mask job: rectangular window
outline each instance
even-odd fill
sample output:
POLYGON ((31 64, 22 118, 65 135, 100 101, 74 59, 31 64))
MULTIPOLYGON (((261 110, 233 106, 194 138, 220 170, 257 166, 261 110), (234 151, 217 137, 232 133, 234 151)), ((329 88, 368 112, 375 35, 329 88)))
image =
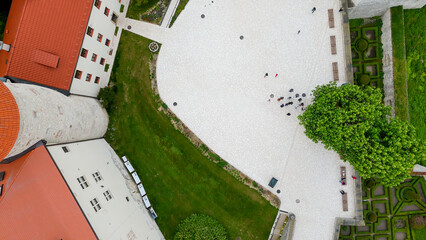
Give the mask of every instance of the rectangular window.
POLYGON ((91 74, 87 74, 86 79, 86 81, 90 82, 92 75, 91 74))
POLYGON ((82 188, 83 189, 87 188, 89 185, 85 177, 83 176, 82 176, 78 178, 77 179, 79 183, 82 188))
POLYGON ((86 58, 87 57, 88 51, 87 49, 82 48, 81 54, 81 58, 82 57, 86 58))
POLYGON ((110 46, 110 40, 108 39, 106 39, 105 44, 106 46, 110 46))
POLYGON ((75 74, 75 78, 80 79, 81 79, 82 71, 78 70, 77 70, 75 74))
POLYGON ((95 0, 95 4, 94 5, 99 9, 100 9, 101 3, 101 1, 99 0, 95 0))
POLYGON ((91 203, 91 204, 95 211, 96 212, 98 212, 101 208, 101 207, 97 198, 95 198, 89 202, 91 203))
POLYGON ((3 186, 3 185, 4 184, 0 185, 0 196, 2 196, 3 186))
POLYGON ((104 65, 105 61, 105 59, 103 58, 101 58, 100 63, 102 65, 104 65))
POLYGON ((65 145, 63 148, 62 146, 62 151, 63 149, 64 153, 68 153, 69 151, 69 150, 65 145))
POLYGON ((0 172, 0 181, 3 181, 5 173, 5 171, 1 171, 3 172, 0 172))
POLYGON ((112 198, 112 196, 109 190, 107 190, 107 191, 102 194, 105 196, 105 197, 107 201, 111 200, 112 198))
POLYGON ((103 35, 99 33, 98 34, 97 41, 101 42, 103 37, 103 35))
POLYGON ((106 7, 105 6, 104 14, 107 16, 109 16, 110 9, 106 7))
POLYGON ((88 27, 87 31, 87 35, 88 35, 92 37, 93 35, 94 29, 90 27, 88 27))
POLYGON ((98 182, 102 180, 102 178, 99 172, 96 172, 91 175, 94 177, 94 178, 96 182, 98 182))
POLYGON ((101 77, 96 76, 95 79, 95 83, 98 84, 99 84, 100 78, 101 77))
POLYGON ((93 53, 92 56, 91 61, 95 62, 97 58, 97 54, 93 53))

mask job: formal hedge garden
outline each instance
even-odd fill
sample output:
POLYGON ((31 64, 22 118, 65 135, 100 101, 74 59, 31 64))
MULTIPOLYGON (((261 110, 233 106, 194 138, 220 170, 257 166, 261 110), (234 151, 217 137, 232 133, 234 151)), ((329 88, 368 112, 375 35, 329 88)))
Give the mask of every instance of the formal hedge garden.
POLYGON ((352 52, 352 59, 355 85, 364 86, 371 86, 383 89, 383 73, 382 62, 383 52, 381 38, 382 33, 381 30, 382 22, 380 18, 373 18, 369 19, 354 19, 350 21, 351 42, 352 52))
POLYGON ((379 180, 375 179, 363 179, 363 213, 365 226, 341 226, 339 240, 416 240, 425 239, 424 232, 421 232, 425 225, 426 213, 426 184, 423 177, 417 177, 408 179, 396 187, 386 187, 380 184, 379 180))

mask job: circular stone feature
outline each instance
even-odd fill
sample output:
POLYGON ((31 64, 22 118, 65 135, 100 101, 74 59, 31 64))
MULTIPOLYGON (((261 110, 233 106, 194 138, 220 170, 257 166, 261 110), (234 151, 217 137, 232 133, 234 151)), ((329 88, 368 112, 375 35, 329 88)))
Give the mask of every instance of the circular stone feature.
POLYGON ((275 192, 280 193, 281 191, 279 189, 275 192))
POLYGON ((201 18, 203 18, 204 20, 205 16, 204 13, 203 15, 202 13, 201 18))
POLYGON ((177 102, 175 102, 174 101, 173 106, 177 106, 177 102))
POLYGON ((296 203, 300 203, 300 200, 298 199, 296 199, 296 203))
POLYGON ((370 78, 368 74, 362 74, 360 78, 360 83, 363 85, 369 85, 370 83, 370 78))
POLYGON ((149 44, 149 48, 152 53, 153 51, 153 53, 158 51, 159 47, 158 43, 154 42, 152 42, 149 44))
POLYGON ((240 39, 243 40, 244 38, 243 34, 242 36, 241 34, 240 39))
POLYGON ((274 98, 274 94, 272 94, 271 93, 270 98, 274 98))
POLYGON ((368 47, 368 43, 367 40, 363 39, 365 38, 360 38, 356 43, 356 48, 361 52, 362 52, 366 51, 368 47))
POLYGON ((133 28, 129 25, 127 27, 127 29, 131 30, 129 29, 133 28))

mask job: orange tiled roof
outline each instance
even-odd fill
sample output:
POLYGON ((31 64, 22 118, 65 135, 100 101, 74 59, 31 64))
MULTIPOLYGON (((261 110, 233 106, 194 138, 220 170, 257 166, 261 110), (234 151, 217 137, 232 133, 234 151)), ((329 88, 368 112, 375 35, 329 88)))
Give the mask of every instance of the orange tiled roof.
POLYGON ((6 25, 3 42, 12 46, 10 52, 0 51, 0 75, 13 77, 65 90, 69 90, 82 43, 85 33, 93 2, 93 0, 13 0, 6 25))
POLYGON ((13 95, 12 94, 9 89, 5 86, 3 82, 0 82, 0 135, 0 161, 4 159, 9 153, 12 149, 18 136, 19 131, 20 127, 20 119, 19 110, 13 95))
POLYGON ((0 165, 0 171, 5 171, 5 178, 0 184, 3 184, 3 193, 0 199, 0 218, 3 224, 0 224, 0 239, 30 239, 34 240, 57 239, 96 239, 95 235, 50 156, 45 147, 42 146, 28 153, 19 159, 9 164, 4 164, 0 165))

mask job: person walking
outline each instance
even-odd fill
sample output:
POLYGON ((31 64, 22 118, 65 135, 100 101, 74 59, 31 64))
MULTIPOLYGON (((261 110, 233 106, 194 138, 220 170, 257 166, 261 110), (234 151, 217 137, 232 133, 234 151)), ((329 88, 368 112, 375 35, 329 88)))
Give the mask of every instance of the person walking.
POLYGON ((345 191, 341 190, 340 192, 343 196, 345 193, 345 191))
POLYGON ((268 73, 265 73, 264 77, 265 79, 268 75, 268 73))
POLYGON ((277 74, 274 76, 277 77, 279 75, 277 74))
POLYGON ((342 12, 343 10, 343 8, 341 8, 340 7, 339 12, 342 12))
POLYGON ((299 34, 301 31, 299 29, 297 34, 299 34))
POLYGON ((312 12, 313 14, 316 10, 316 7, 313 7, 312 12))

